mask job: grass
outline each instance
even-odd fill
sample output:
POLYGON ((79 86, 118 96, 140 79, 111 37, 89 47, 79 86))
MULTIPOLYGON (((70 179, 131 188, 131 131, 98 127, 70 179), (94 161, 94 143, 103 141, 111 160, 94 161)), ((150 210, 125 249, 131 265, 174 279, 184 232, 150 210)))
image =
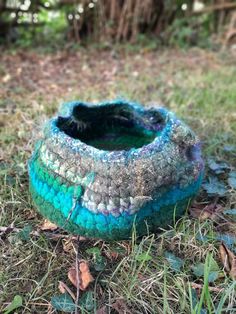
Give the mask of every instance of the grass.
MULTIPOLYGON (((202 140, 204 156, 227 161, 232 169, 236 167, 235 152, 226 150, 225 145, 235 145, 236 127, 236 69, 233 57, 230 53, 219 54, 195 49, 187 52, 179 51, 160 51, 148 52, 144 51, 128 53, 121 50, 110 51, 99 51, 99 55, 92 49, 88 51, 69 52, 64 51, 53 54, 44 54, 33 51, 4 52, 0 57, 1 63, 0 98, 2 117, 0 121, 1 129, 1 199, 0 226, 13 226, 23 230, 20 234, 13 232, 2 234, 0 238, 0 311, 18 295, 23 297, 23 305, 16 313, 55 313, 50 304, 51 297, 59 293, 58 282, 63 281, 69 285, 67 274, 69 267, 75 262, 75 240, 65 236, 58 240, 48 238, 44 233, 38 237, 28 233, 37 230, 42 218, 32 205, 28 190, 27 161, 33 148, 33 142, 40 132, 42 122, 54 113, 61 102, 76 99, 93 101, 121 97, 146 103, 162 103, 182 117, 197 133, 202 140)), ((81 313, 95 312, 99 309, 113 313, 235 313, 235 283, 225 271, 219 257, 219 244, 216 234, 221 233, 232 235, 235 231, 235 227, 224 214, 218 219, 199 220, 187 214, 168 229, 136 240, 135 233, 132 240, 115 243, 87 240, 79 243, 80 257, 89 261, 95 281, 89 288, 94 298, 91 307, 80 301, 81 313), (217 263, 219 278, 209 283, 212 263, 217 263), (194 275, 193 266, 204 263, 204 272, 199 276, 194 275), (100 254, 91 253, 88 249, 99 247, 100 254), (166 252, 173 254, 174 261, 166 258, 166 252)), ((236 192, 228 186, 228 191, 225 197, 213 198, 201 191, 196 201, 198 205, 216 202, 224 209, 235 208, 236 200, 236 192)), ((227 179, 223 173, 223 181, 227 179)))

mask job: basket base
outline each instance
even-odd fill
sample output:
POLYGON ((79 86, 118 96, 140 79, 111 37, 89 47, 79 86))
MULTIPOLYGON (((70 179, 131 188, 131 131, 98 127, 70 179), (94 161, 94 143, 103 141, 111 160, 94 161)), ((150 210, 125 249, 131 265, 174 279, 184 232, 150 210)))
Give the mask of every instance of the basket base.
POLYGON ((170 191, 166 192, 163 196, 155 201, 151 201, 144 206, 138 213, 132 215, 125 213, 118 217, 117 218, 111 215, 96 214, 91 212, 87 209, 78 205, 68 220, 61 210, 54 207, 53 202, 46 201, 43 195, 43 192, 38 190, 34 183, 30 181, 30 189, 33 200, 40 213, 46 218, 72 234, 78 234, 82 236, 94 238, 100 238, 106 240, 120 240, 129 239, 132 235, 132 233, 135 229, 137 236, 139 236, 157 231, 159 227, 166 227, 171 224, 185 213, 190 203, 191 199, 199 188, 201 181, 200 177, 195 184, 184 189, 174 188, 170 191), (173 201, 177 195, 182 198, 177 201, 173 201))

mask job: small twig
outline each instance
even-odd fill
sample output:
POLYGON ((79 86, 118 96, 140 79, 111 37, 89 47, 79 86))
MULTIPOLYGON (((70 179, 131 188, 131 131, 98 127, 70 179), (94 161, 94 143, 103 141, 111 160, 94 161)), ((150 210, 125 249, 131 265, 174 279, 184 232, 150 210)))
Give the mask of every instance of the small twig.
MULTIPOLYGON (((28 304, 36 306, 43 306, 47 307, 51 304, 49 303, 35 302, 31 301, 33 302, 28 302, 28 304)), ((3 306, 7 306, 11 304, 11 302, 7 302, 3 303, 3 306)))
POLYGON ((29 302, 28 304, 39 306, 50 306, 50 303, 45 303, 35 302, 31 301, 33 302, 29 302))
MULTIPOLYGON (((223 291, 224 289, 225 288, 211 287, 209 286, 208 288, 210 291, 219 292, 223 291)), ((199 289, 203 289, 203 285, 202 284, 198 284, 193 282, 191 284, 192 288, 199 289)))
POLYGON ((72 291, 64 282, 60 281, 59 282, 59 286, 60 286, 66 291, 69 293, 73 300, 76 300, 76 296, 75 295, 72 291))
POLYGON ((76 272, 76 279, 77 285, 76 290, 77 288, 76 294, 76 298, 75 303, 76 307, 75 310, 75 314, 79 314, 79 307, 78 307, 80 292, 79 294, 80 290, 80 281, 79 272, 80 274, 79 265, 80 261, 78 256, 79 242, 79 236, 77 239, 77 246, 75 251, 76 261, 76 266, 75 264, 76 272))

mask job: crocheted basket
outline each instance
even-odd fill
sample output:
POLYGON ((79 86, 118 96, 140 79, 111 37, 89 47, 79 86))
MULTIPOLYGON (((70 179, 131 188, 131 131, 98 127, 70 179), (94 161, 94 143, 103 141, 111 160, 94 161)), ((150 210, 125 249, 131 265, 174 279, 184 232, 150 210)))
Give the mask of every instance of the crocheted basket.
POLYGON ((193 132, 171 112, 163 108, 155 108, 145 109, 139 104, 118 100, 95 105, 79 102, 73 102, 64 104, 56 117, 48 121, 44 129, 44 137, 38 141, 34 152, 29 162, 30 188, 34 202, 39 211, 48 219, 72 233, 90 237, 111 240, 125 239, 130 237, 134 226, 138 235, 154 231, 159 227, 164 227, 172 223, 174 216, 179 217, 184 213, 190 201, 196 194, 199 189, 203 175, 203 164, 199 142, 193 132))

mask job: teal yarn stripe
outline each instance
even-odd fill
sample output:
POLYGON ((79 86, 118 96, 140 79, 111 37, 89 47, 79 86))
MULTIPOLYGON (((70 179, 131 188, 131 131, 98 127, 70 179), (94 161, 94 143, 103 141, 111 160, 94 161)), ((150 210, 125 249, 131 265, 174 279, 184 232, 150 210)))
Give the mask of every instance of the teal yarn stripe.
POLYGON ((30 191, 33 198, 33 202, 38 209, 42 215, 59 226, 74 234, 78 234, 89 237, 98 238, 102 238, 113 241, 115 236, 116 239, 125 239, 129 238, 130 229, 123 229, 121 230, 114 227, 112 230, 112 233, 104 232, 97 230, 93 228, 92 229, 88 229, 83 226, 75 224, 72 220, 67 221, 60 211, 55 210, 51 203, 46 201, 39 195, 38 195, 30 184, 30 191))
MULTIPOLYGON (((165 225, 168 220, 166 216, 168 215, 172 218, 174 205, 179 200, 177 207, 177 215, 181 215, 184 211, 190 199, 197 191, 201 182, 201 177, 195 183, 185 189, 181 189, 177 187, 172 188, 172 190, 164 194, 156 202, 155 200, 146 204, 137 214, 130 215, 125 212, 118 217, 115 217, 111 215, 95 214, 85 208, 78 202, 70 218, 70 222, 76 224, 80 227, 84 228, 89 231, 90 236, 95 237, 101 235, 106 238, 113 238, 115 231, 119 230, 120 235, 132 229, 134 219, 138 225, 140 224, 138 232, 140 233, 143 228, 142 220, 147 219, 153 227, 161 226, 165 220, 165 225), (165 211, 168 207, 172 209, 169 214, 165 211)), ((64 218, 64 223, 69 215, 73 205, 73 198, 71 193, 64 193, 59 187, 59 191, 57 194, 53 186, 39 179, 39 178, 30 166, 31 189, 37 194, 45 201, 45 205, 41 204, 41 208, 45 212, 48 203, 55 209, 55 213, 61 211, 61 214, 64 218)))
POLYGON ((67 180, 60 176, 55 177, 55 174, 51 171, 46 168, 39 158, 32 163, 31 162, 30 168, 41 181, 46 183, 57 192, 62 192, 69 195, 73 197, 79 198, 82 194, 82 188, 80 185, 76 186, 77 185, 71 185, 71 183, 67 180))

